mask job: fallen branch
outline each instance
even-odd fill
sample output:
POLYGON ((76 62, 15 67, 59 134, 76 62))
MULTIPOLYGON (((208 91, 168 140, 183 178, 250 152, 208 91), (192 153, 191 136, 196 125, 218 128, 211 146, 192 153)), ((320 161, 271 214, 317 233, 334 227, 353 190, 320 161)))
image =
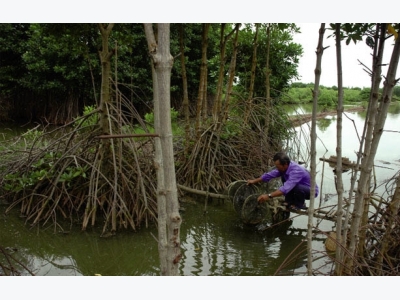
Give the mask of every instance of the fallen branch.
MULTIPOLYGON (((194 189, 181 185, 178 184, 177 187, 187 192, 199 195, 206 196, 208 192, 199 190, 194 189)), ((229 197, 227 195, 211 193, 208 193, 208 196, 212 198, 221 199, 229 199, 229 197)))

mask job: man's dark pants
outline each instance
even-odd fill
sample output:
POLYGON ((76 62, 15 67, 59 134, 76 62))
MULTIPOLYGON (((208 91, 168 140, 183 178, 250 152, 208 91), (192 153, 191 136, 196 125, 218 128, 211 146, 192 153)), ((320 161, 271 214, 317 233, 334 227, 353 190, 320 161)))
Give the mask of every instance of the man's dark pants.
POLYGON ((310 187, 309 187, 305 185, 298 184, 289 192, 285 195, 285 202, 287 202, 289 207, 293 205, 297 207, 302 207, 305 205, 305 201, 306 199, 310 199, 310 187))

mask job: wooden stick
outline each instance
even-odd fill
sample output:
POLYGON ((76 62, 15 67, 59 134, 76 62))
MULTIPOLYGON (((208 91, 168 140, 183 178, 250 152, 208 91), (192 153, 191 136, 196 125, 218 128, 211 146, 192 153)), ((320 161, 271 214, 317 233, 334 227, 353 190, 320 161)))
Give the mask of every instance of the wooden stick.
POLYGON ((124 134, 106 135, 100 135, 95 137, 101 139, 116 138, 121 138, 138 137, 159 137, 159 134, 153 134, 149 133, 147 134, 124 134))
MULTIPOLYGON (((206 191, 202 191, 200 190, 194 189, 181 185, 178 184, 177 187, 187 192, 188 192, 199 195, 206 196, 207 194, 207 192, 206 191)), ((214 198, 225 199, 229 199, 229 197, 227 195, 211 193, 208 193, 208 196, 214 198)))

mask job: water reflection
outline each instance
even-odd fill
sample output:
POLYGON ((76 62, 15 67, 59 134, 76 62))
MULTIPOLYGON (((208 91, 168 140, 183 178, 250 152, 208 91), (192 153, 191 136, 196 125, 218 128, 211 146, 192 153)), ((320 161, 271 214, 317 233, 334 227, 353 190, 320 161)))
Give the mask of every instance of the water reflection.
POLYGON ((396 103, 392 103, 389 107, 388 112, 389 116, 392 115, 399 115, 400 113, 400 102, 394 102, 396 103))
MULTIPOLYGON (((198 204, 185 204, 185 210, 182 214, 183 220, 181 231, 182 258, 179 269, 181 275, 190 276, 259 276, 273 275, 278 270, 288 255, 301 245, 296 251, 296 259, 289 261, 282 270, 283 274, 305 268, 306 256, 304 240, 306 231, 294 227, 292 223, 266 230, 267 223, 256 226, 246 226, 238 219, 231 202, 221 204, 211 203, 207 215, 201 214, 203 206, 198 204)), ((123 232, 110 238, 99 238, 101 228, 80 232, 78 228, 69 234, 53 233, 52 228, 38 232, 30 230, 23 225, 11 226, 11 222, 1 222, 0 235, 3 246, 18 249, 13 255, 37 275, 44 276, 92 276, 98 274, 105 276, 120 276, 159 275, 159 264, 157 244, 153 236, 157 235, 156 229, 142 229, 139 233, 123 232), (19 236, 15 238, 16 231, 19 236)), ((21 268, 21 275, 29 274, 21 268)))
POLYGON ((325 132, 329 126, 330 126, 333 121, 336 121, 336 118, 329 116, 326 117, 322 119, 317 120, 316 124, 318 129, 322 132, 325 132))
MULTIPOLYGON (((182 275, 230 275, 234 276, 267 275, 273 275, 286 257, 304 240, 303 232, 297 233, 290 232, 291 223, 269 230, 263 230, 263 226, 251 226, 242 224, 232 209, 211 207, 209 213, 203 217, 198 216, 197 221, 190 220, 190 228, 183 222, 182 227, 182 245, 184 249, 181 270, 182 275)), ((299 259, 290 263, 286 268, 293 269, 306 264, 306 258, 303 254, 299 259)), ((198 214, 198 206, 187 206, 184 215, 192 216, 198 214)), ((298 251, 305 250, 302 246, 298 251)))
MULTIPOLYGON (((66 276, 74 276, 81 275, 92 276, 96 274, 112 276, 117 275, 133 276, 138 275, 159 275, 158 251, 156 242, 153 236, 157 236, 155 228, 141 231, 137 233, 131 232, 124 232, 109 238, 100 238, 101 228, 92 228, 85 232, 80 231, 80 226, 73 226, 70 234, 54 233, 53 228, 30 230, 17 215, 13 214, 6 217, 1 213, 0 218, 0 240, 3 247, 9 249, 9 253, 23 264, 36 275, 47 276, 61 275, 66 276)), ((23 275, 30 275, 23 267, 18 266, 19 273, 23 275)), ((4 258, 0 254, 0 262, 4 262, 4 258)))

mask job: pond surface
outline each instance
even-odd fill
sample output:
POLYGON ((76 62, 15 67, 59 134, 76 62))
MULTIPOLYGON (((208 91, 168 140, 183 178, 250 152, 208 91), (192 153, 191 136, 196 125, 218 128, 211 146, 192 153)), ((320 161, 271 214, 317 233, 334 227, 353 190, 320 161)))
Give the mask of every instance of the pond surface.
MULTIPOLYGON (((374 169, 376 177, 376 188, 375 193, 384 196, 388 193, 385 185, 400 169, 400 151, 396 151, 400 146, 400 102, 396 102, 390 106, 387 117, 383 134, 382 134, 375 158, 374 169)), ((323 190, 320 196, 332 195, 336 194, 333 170, 327 163, 323 163, 319 158, 328 158, 333 155, 336 156, 336 134, 337 130, 336 115, 331 115, 317 121, 317 140, 316 144, 317 158, 317 174, 316 178, 317 184, 323 185, 323 190)), ((359 146, 359 138, 362 134, 367 110, 359 112, 345 112, 343 116, 342 135, 342 156, 347 158, 351 161, 357 162, 357 157, 356 153, 360 151, 359 146)), ((300 138, 305 143, 310 143, 309 140, 311 122, 301 125, 297 131, 300 138)), ((351 172, 343 173, 343 182, 345 190, 350 188, 351 172)), ((312 106, 302 106, 295 109, 301 112, 312 113, 312 106)))
MULTIPOLYGON (((30 230, 14 212, 6 216, 2 215, 0 219, 1 245, 22 262, 37 275, 47 276, 62 275, 80 276, 100 274, 104 276, 123 275, 159 275, 158 249, 155 239, 157 232, 156 228, 142 229, 137 232, 120 232, 116 235, 108 238, 100 237, 101 228, 95 228, 82 232, 78 226, 74 227, 69 234, 54 233, 54 228, 50 227, 38 231, 37 227, 30 230)), ((197 202, 183 203, 181 234, 182 253, 183 255, 180 266, 180 275, 273 275, 286 257, 304 240, 305 230, 290 223, 272 230, 264 230, 266 225, 246 226, 239 220, 230 202, 213 202, 209 203, 207 214, 203 215, 204 204, 197 202)), ((305 270, 306 257, 305 252, 285 268, 305 270)), ((20 270, 22 274, 29 275, 21 267, 20 270)), ((305 245, 299 249, 305 251, 305 245)))
MULTIPOLYGON (((285 225, 266 230, 267 223, 254 226, 246 226, 239 219, 230 201, 212 201, 208 206, 207 214, 203 214, 204 204, 200 201, 193 201, 188 198, 182 204, 182 215, 183 221, 181 229, 182 258, 179 269, 181 275, 192 276, 205 276, 288 275, 305 274, 307 261, 306 246, 307 217, 292 214, 293 220, 285 225), (287 260, 290 253, 293 259, 287 260)), ((37 275, 44 276, 92 276, 96 274, 114 276, 159 276, 158 250, 156 240, 157 232, 156 228, 142 228, 137 232, 127 231, 108 238, 100 238, 101 226, 82 232, 77 224, 72 224, 68 234, 59 233, 52 227, 30 229, 19 216, 17 209, 5 217, 3 213, 6 207, 0 203, 0 245, 37 275)), ((400 169, 399 133, 400 129, 400 106, 397 104, 392 106, 384 128, 391 131, 384 132, 378 150, 376 162, 376 172, 380 193, 385 191, 384 183, 400 169)), ((316 206, 334 204, 335 192, 332 169, 318 159, 324 156, 336 155, 336 121, 334 116, 318 121, 317 164, 317 183, 322 186, 321 197, 316 198, 316 206)), ((361 134, 365 113, 348 113, 343 119, 343 155, 352 161, 357 159, 355 153, 358 149, 358 140, 354 128, 361 134)), ((313 244, 314 267, 319 267, 321 273, 327 274, 331 271, 330 259, 319 252, 324 250, 324 234, 316 234, 313 244)), ((330 231, 334 226, 334 222, 314 220, 314 225, 323 231, 330 231)), ((343 179, 346 187, 350 180, 350 172, 344 174, 343 179)), ((30 275, 21 267, 17 267, 22 275, 30 275)), ((306 132, 308 124, 304 124, 301 128, 306 132)), ((4 263, 4 259, 0 254, 0 263, 4 263)))

